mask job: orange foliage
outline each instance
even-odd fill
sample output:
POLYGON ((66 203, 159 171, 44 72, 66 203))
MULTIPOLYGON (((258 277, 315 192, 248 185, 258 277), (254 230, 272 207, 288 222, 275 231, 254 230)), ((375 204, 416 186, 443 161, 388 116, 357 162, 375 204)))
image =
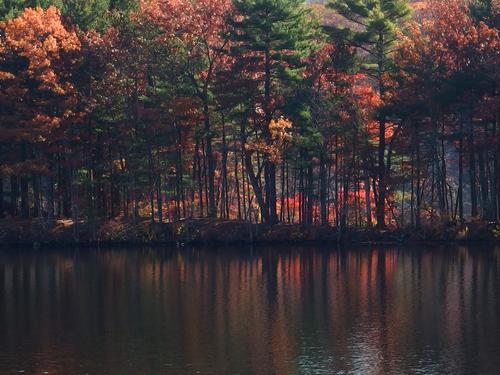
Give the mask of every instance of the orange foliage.
POLYGON ((248 151, 258 151, 266 156, 272 163, 277 163, 281 160, 283 147, 285 146, 286 142, 291 141, 292 137, 289 131, 292 127, 291 121, 282 117, 277 120, 271 120, 269 127, 269 131, 271 136, 270 140, 262 138, 256 140, 250 144, 245 144, 245 149, 248 151))
POLYGON ((141 2, 141 10, 144 15, 160 27, 165 38, 180 38, 191 50, 191 54, 199 53, 202 51, 212 57, 222 46, 225 43, 221 37, 221 33, 227 26, 225 21, 227 12, 231 10, 231 1, 227 0, 200 0, 196 1, 186 0, 146 0, 141 2))
POLYGON ((489 61, 493 63, 498 61, 500 42, 498 31, 489 27, 483 23, 475 24, 469 15, 466 4, 459 1, 452 2, 441 0, 431 0, 423 13, 423 19, 419 22, 413 22, 408 25, 410 31, 401 38, 403 42, 399 52, 399 63, 407 71, 414 71, 416 67, 427 64, 430 74, 448 77, 458 71, 481 65, 481 62, 489 61))
MULTIPOLYGON (((17 18, 0 23, 0 104, 4 110, 0 112, 2 128, 0 137, 5 141, 32 144, 47 145, 63 136, 54 134, 57 129, 75 122, 82 116, 78 109, 78 93, 72 81, 73 69, 77 66, 81 44, 75 31, 63 24, 59 10, 50 6, 47 10, 28 8, 17 18)), ((37 164, 33 163, 34 169, 37 164)))
POLYGON ((74 88, 71 84, 60 79, 57 69, 63 62, 63 54, 74 53, 80 51, 80 42, 74 30, 69 30, 62 24, 59 9, 50 6, 45 12, 40 8, 28 8, 18 17, 0 24, 4 34, 0 46, 0 53, 4 54, 10 52, 28 60, 28 66, 24 72, 17 72, 17 75, 21 74, 26 78, 35 78, 39 83, 41 90, 51 90, 58 94, 62 94, 74 88))

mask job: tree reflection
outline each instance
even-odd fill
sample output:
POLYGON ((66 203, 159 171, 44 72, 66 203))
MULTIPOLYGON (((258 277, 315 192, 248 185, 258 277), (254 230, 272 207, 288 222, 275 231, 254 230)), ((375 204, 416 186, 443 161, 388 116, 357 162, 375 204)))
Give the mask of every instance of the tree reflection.
POLYGON ((181 373, 333 373, 394 374, 407 373, 493 373, 499 365, 500 333, 500 249, 443 248, 407 250, 374 248, 357 250, 297 248, 252 250, 144 250, 60 252, 8 252, 0 254, 0 371, 52 372, 181 373))

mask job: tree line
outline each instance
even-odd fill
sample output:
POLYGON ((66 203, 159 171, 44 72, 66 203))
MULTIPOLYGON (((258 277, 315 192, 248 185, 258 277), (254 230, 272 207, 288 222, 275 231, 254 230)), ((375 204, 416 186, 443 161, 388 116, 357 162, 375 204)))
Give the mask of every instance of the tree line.
POLYGON ((245 220, 254 222, 332 225, 340 227, 403 227, 481 219, 491 221, 500 220, 499 38, 500 10, 493 0, 433 0, 409 3, 405 0, 331 0, 325 5, 308 5, 301 0, 44 0, 5 0, 0 3, 0 215, 6 217, 89 220, 120 216, 162 222, 201 217, 245 220))

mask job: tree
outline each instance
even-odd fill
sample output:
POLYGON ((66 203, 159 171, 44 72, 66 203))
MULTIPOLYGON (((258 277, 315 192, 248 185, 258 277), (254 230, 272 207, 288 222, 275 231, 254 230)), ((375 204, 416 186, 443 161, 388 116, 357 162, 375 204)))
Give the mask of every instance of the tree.
MULTIPOLYGON (((0 140, 5 158, 2 163, 2 173, 19 180, 21 191, 21 210, 24 217, 29 216, 28 190, 28 182, 31 177, 35 192, 40 190, 38 180, 40 175, 51 179, 54 172, 54 154, 64 152, 69 126, 77 122, 82 114, 78 106, 78 93, 72 81, 72 73, 79 62, 80 41, 74 30, 68 28, 62 23, 60 13, 55 7, 49 7, 46 11, 41 8, 27 8, 19 17, 0 23, 0 118, 1 130, 0 140)), ((52 187, 48 186, 47 209, 50 215, 53 211, 52 187)), ((36 215, 40 214, 39 197, 35 194, 36 215)), ((12 202, 17 201, 14 196, 12 202)))
MULTIPOLYGON (((360 57, 364 62, 362 66, 363 71, 375 81, 381 100, 385 101, 389 92, 388 75, 394 71, 395 67, 393 59, 394 46, 397 42, 397 33, 400 27, 400 23, 410 14, 410 9, 406 0, 333 0, 328 3, 329 7, 345 18, 347 25, 339 28, 338 32, 347 42, 358 49, 360 57)), ((388 172, 385 161, 386 153, 386 115, 382 110, 379 114, 378 169, 378 192, 376 202, 376 209, 377 227, 383 228, 385 224, 387 178, 388 172)))
MULTIPOLYGON (((256 102, 253 109, 263 141, 268 146, 272 146, 273 137, 270 126, 274 117, 279 117, 280 103, 287 88, 300 79, 300 73, 304 66, 303 60, 311 50, 316 49, 318 34, 318 25, 301 0, 235 0, 233 3, 235 14, 230 21, 231 26, 230 39, 232 43, 231 53, 237 60, 235 69, 242 69, 250 73, 259 83, 256 102)), ((278 221, 276 205, 277 196, 276 187, 276 163, 267 156, 264 161, 265 199, 264 205, 261 209, 263 218, 267 222, 273 224, 278 221)), ((259 188, 254 184, 254 190, 259 188)), ((247 172, 252 173, 248 167, 247 172)))
POLYGON ((495 0, 475 0, 470 2, 469 7, 472 18, 478 22, 483 22, 492 28, 500 29, 500 3, 495 0))
POLYGON ((5 19, 9 19, 14 18, 18 16, 27 8, 33 8, 40 7, 46 9, 52 5, 57 7, 61 7, 63 0, 0 0, 0 20, 5 19))
POLYGON ((64 16, 69 18, 74 25, 78 26, 81 30, 86 31, 93 29, 103 33, 110 27, 112 27, 116 19, 124 16, 128 17, 131 12, 136 11, 139 7, 139 0, 77 0, 57 0, 61 2, 58 6, 64 16))
POLYGON ((491 159, 495 159, 495 130, 488 129, 488 124, 495 124, 496 101, 498 82, 498 59, 499 47, 498 30, 488 27, 483 21, 475 22, 465 5, 458 2, 451 4, 444 1, 432 1, 419 22, 412 22, 409 26, 409 30, 398 50, 397 61, 404 77, 398 93, 395 98, 400 108, 412 108, 413 115, 430 120, 434 134, 442 139, 439 159, 437 153, 437 138, 428 142, 434 154, 431 158, 439 171, 437 180, 440 211, 448 216, 446 192, 447 187, 444 139, 456 141, 458 149, 458 176, 455 214, 460 220, 464 220, 464 165, 468 164, 470 193, 471 216, 479 216, 479 192, 481 197, 482 215, 485 219, 495 218, 495 176, 490 176, 491 182, 488 182, 487 170, 496 170, 491 159), (468 154, 468 163, 464 159, 468 154), (443 125, 438 129, 439 122, 443 125))
POLYGON ((88 0, 84 1, 78 0, 64 0, 61 8, 64 15, 70 18, 73 24, 77 25, 80 29, 85 31, 91 29, 102 31, 108 26, 108 22, 110 5, 110 0, 88 0))
POLYGON ((223 63, 222 57, 227 41, 225 34, 227 30, 226 20, 231 9, 231 4, 229 0, 201 0, 196 2, 186 1, 156 0, 145 4, 143 10, 146 14, 162 31, 166 41, 178 38, 184 44, 183 48, 189 51, 189 58, 185 60, 184 73, 192 85, 196 95, 201 100, 204 126, 203 132, 205 140, 206 154, 208 164, 207 168, 208 182, 208 214, 211 218, 216 216, 215 159, 213 149, 214 130, 212 124, 212 110, 213 102, 212 88, 215 75, 223 63))

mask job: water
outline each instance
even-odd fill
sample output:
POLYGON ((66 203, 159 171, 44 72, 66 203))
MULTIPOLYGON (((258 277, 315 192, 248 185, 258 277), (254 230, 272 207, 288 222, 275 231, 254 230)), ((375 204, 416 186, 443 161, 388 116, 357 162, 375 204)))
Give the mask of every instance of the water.
POLYGON ((215 374, 500 374, 500 248, 484 248, 439 248, 395 249, 370 248, 362 249, 267 248, 255 249, 235 248, 200 250, 125 249, 121 250, 0 251, 0 374, 215 374))

